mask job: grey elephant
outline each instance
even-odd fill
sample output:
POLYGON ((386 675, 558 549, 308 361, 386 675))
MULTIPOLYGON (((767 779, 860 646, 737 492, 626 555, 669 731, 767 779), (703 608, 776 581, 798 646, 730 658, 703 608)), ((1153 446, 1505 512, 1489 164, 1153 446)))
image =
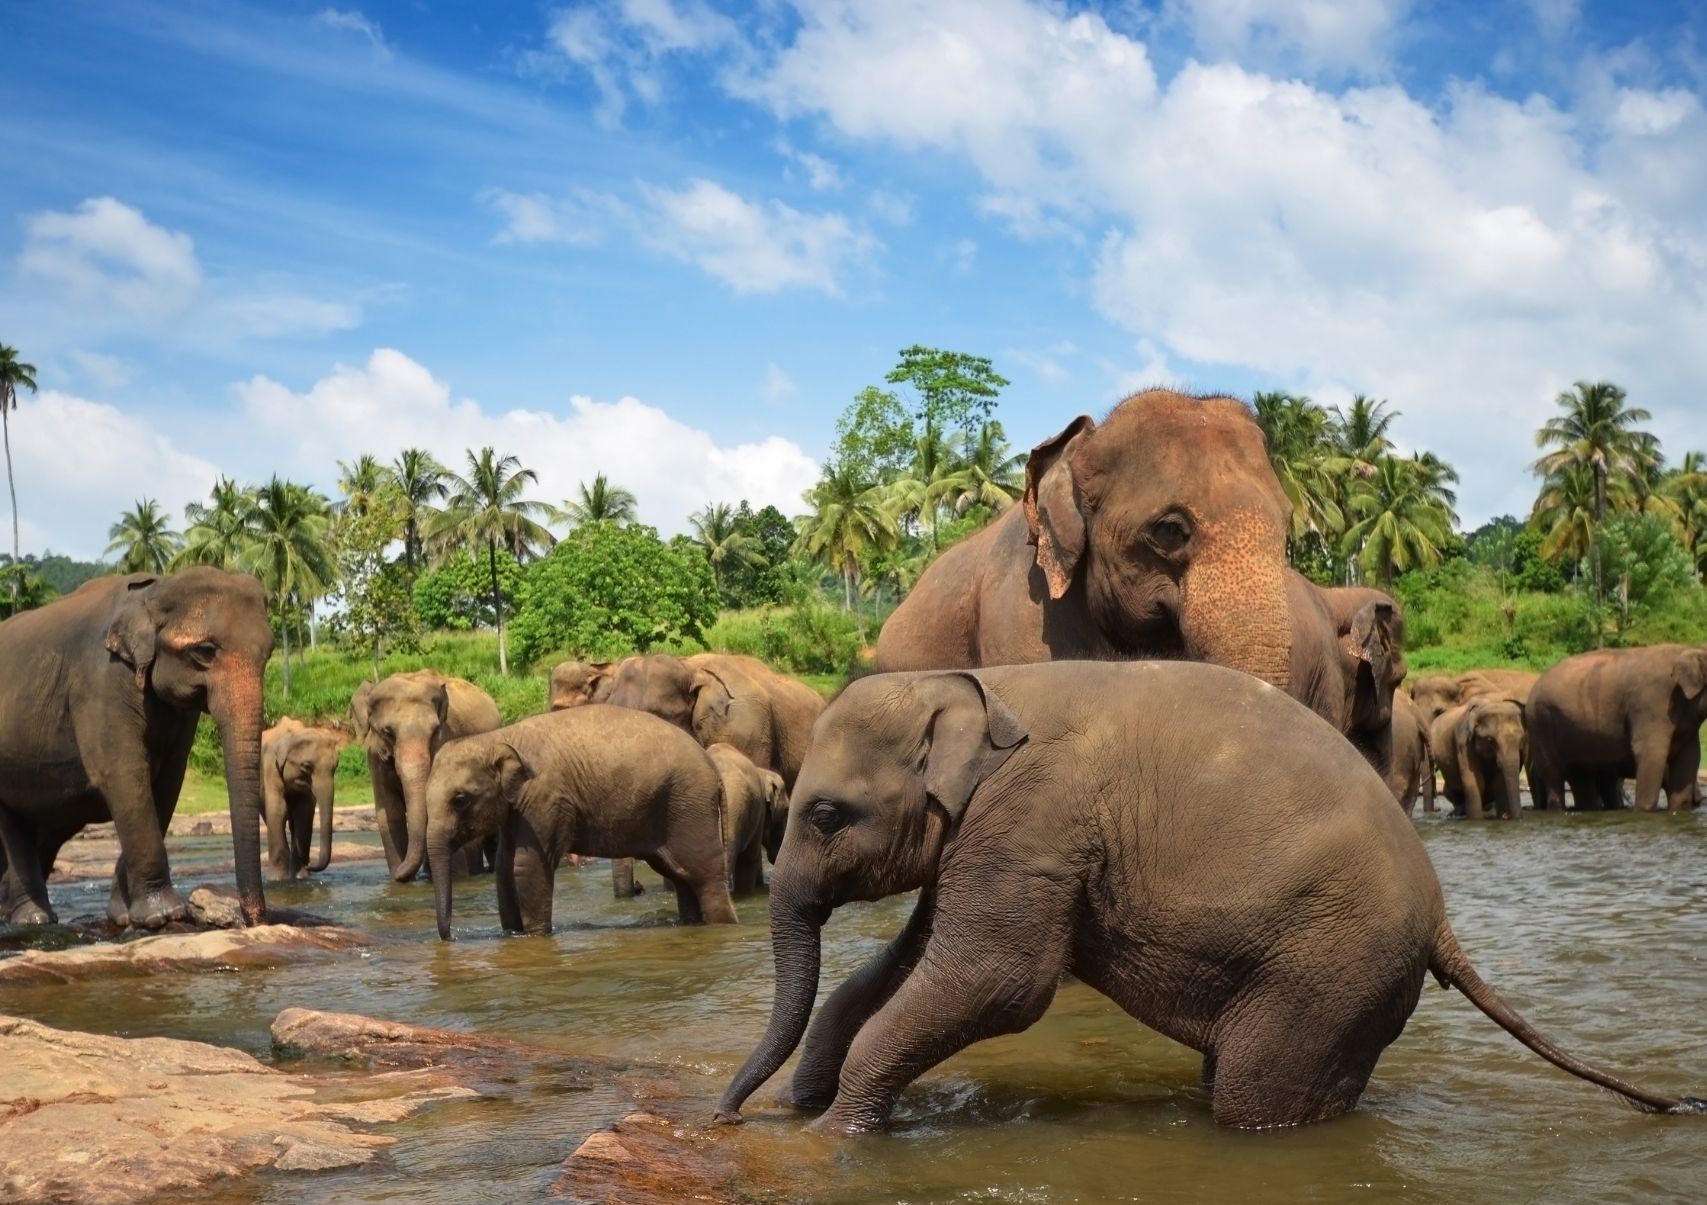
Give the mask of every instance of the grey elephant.
POLYGON ((307 726, 286 716, 262 735, 263 816, 267 831, 269 868, 274 878, 291 879, 326 870, 331 858, 335 774, 340 750, 339 735, 327 729, 307 726), (311 861, 308 854, 317 811, 319 816, 320 844, 318 856, 311 861))
POLYGON ((1520 774, 1527 755, 1527 741, 1523 706, 1507 699, 1483 695, 1441 714, 1430 727, 1429 744, 1434 762, 1440 769, 1443 792, 1457 810, 1472 820, 1482 819, 1488 807, 1510 821, 1521 818, 1520 774))
POLYGON ((549 677, 548 702, 549 710, 558 710, 606 700, 614 684, 614 673, 619 663, 609 661, 591 662, 569 660, 554 665, 549 677))
POLYGON ((723 791, 725 846, 733 894, 740 896, 751 894, 763 885, 762 863, 767 847, 773 854, 780 846, 787 819, 787 790, 780 773, 757 767, 744 753, 728 743, 716 742, 705 749, 719 773, 723 791))
POLYGON ((1293 681, 1299 683, 1319 682, 1324 693, 1319 699, 1302 689, 1294 694, 1341 731, 1380 774, 1387 777, 1392 768, 1394 737, 1393 700, 1408 671, 1404 655, 1404 620, 1401 606, 1385 592, 1364 587, 1319 587, 1290 572, 1288 584, 1293 586, 1293 681), (1316 596, 1333 638, 1334 656, 1313 655, 1317 639, 1305 631, 1322 623, 1309 603, 1297 598, 1299 583, 1316 596))
POLYGON ((686 733, 645 713, 598 703, 527 718, 503 728, 449 742, 434 761, 427 790, 427 837, 440 937, 451 940, 452 890, 448 864, 453 850, 496 833, 498 840, 496 876, 500 921, 506 932, 550 933, 555 870, 566 854, 640 858, 674 885, 682 922, 735 923, 722 832, 722 786, 712 759, 686 733))
POLYGON ((115 922, 153 928, 184 917, 188 910, 171 882, 163 834, 177 804, 199 716, 209 713, 220 729, 231 818, 237 887, 245 919, 257 925, 265 916, 260 857, 262 679, 273 644, 264 591, 252 576, 196 567, 174 575, 137 574, 94 579, 67 596, 0 623, 0 848, 4 849, 4 877, 0 881, 0 922, 43 923, 54 919, 44 882, 63 843, 87 824, 113 820, 121 850, 107 912, 115 922))
POLYGON ((1562 811, 1567 783, 1579 809, 1616 803, 1619 778, 1635 777, 1633 804, 1639 811, 1654 811, 1662 788, 1672 813, 1691 807, 1695 801, 1700 760, 1700 730, 1707 717, 1707 647, 1669 644, 1640 648, 1596 651, 1567 658, 1542 675, 1532 688, 1526 713, 1529 731, 1531 787, 1539 806, 1562 811))
POLYGON ((1517 669, 1475 669, 1452 675, 1429 675, 1417 679, 1412 690, 1413 700, 1424 724, 1429 725, 1445 711, 1478 697, 1497 697, 1526 705, 1529 694, 1540 675, 1533 671, 1517 669))
POLYGON ((1402 811, 1409 816, 1420 793, 1424 812, 1432 814, 1435 810, 1435 776, 1428 734, 1408 693, 1397 689, 1392 700, 1391 733, 1392 755, 1386 781, 1402 811))
POLYGON ((1541 1057, 1650 1111, 1707 1112, 1707 1101, 1674 1099, 1627 1083, 1560 1050, 1523 1020, 1479 976, 1451 929, 1436 873, 1413 826, 1392 804, 1386 785, 1338 733, 1295 701, 1253 677, 1202 663, 1061 663, 962 672, 872 676, 851 684, 823 715, 796 788, 770 895, 776 982, 769 1027, 719 1102, 718 1119, 734 1123, 747 1096, 781 1067, 805 1033, 819 983, 821 927, 838 905, 922 889, 904 931, 827 999, 808 1035, 791 1087, 796 1106, 828 1109, 813 1128, 842 1134, 881 1127, 906 1084, 974 1041, 1026 1029, 1044 1013, 1068 973, 1165 1035, 1200 1052, 1217 1123, 1257 1128, 1323 1121, 1354 1107, 1383 1049, 1400 1035, 1429 974, 1462 992, 1483 1012, 1541 1057))
MULTIPOLYGON (((376 684, 364 684, 352 698, 351 717, 366 747, 382 844, 393 880, 410 882, 422 867, 426 851, 426 790, 429 772, 437 752, 446 741, 495 729, 501 724, 499 710, 489 694, 468 681, 425 669, 393 674, 376 684)), ((481 868, 482 856, 476 849, 465 855, 465 868, 474 872, 481 868)))

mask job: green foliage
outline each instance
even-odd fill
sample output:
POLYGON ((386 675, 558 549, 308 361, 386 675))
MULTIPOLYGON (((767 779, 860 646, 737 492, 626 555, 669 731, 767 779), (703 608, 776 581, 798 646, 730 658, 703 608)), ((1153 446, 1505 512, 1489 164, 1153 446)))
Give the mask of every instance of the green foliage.
POLYGON ((855 615, 838 610, 815 597, 796 606, 723 613, 706 633, 705 642, 710 650, 755 656, 778 668, 796 674, 843 675, 856 664, 864 639, 863 626, 855 615))
POLYGON ((649 526, 598 523, 577 528, 525 572, 513 629, 518 660, 525 665, 555 650, 577 657, 614 657, 671 643, 700 640, 717 613, 716 589, 710 566, 698 548, 686 540, 674 547, 665 544, 649 526))
MULTIPOLYGON (((489 569, 483 556, 477 558, 473 550, 463 550, 417 577, 413 590, 414 607, 421 622, 427 629, 437 631, 469 631, 494 627, 496 620, 491 594, 489 569)), ((497 553, 501 599, 507 612, 513 611, 519 598, 523 573, 521 566, 506 549, 497 553)))
POLYGON ((421 647, 422 625, 416 612, 405 566, 386 560, 386 549, 403 534, 395 508, 358 508, 349 505, 334 523, 332 541, 336 551, 339 585, 336 595, 342 605, 335 624, 345 645, 367 658, 376 667, 385 648, 394 647, 401 651, 416 651, 421 647))
POLYGON ((162 573, 182 546, 182 538, 170 525, 169 520, 155 499, 138 499, 132 510, 123 513, 118 521, 110 527, 108 534, 111 541, 105 550, 107 555, 118 554, 117 569, 119 573, 162 573))
MULTIPOLYGON (((85 582, 114 572, 110 566, 96 562, 76 561, 63 555, 47 552, 39 557, 35 554, 25 554, 15 563, 28 573, 40 579, 51 597, 70 593, 85 582)), ((10 569, 14 563, 10 553, 0 553, 0 569, 10 569)))
POLYGON ((32 571, 26 563, 17 565, 9 564, 0 569, 0 620, 36 608, 51 600, 55 594, 44 579, 32 571))
POLYGON ((735 511, 734 524, 738 530, 755 541, 758 560, 734 563, 724 571, 723 588, 727 602, 737 608, 775 604, 784 601, 790 551, 796 536, 795 525, 772 504, 755 512, 744 498, 735 511))
POLYGON ((861 477, 875 480, 889 478, 899 473, 911 458, 915 436, 913 421, 897 394, 867 385, 838 418, 836 425, 837 438, 831 453, 830 461, 847 467, 861 477))
POLYGON ((1626 512, 1614 516, 1603 523, 1598 533, 1602 562, 1607 582, 1612 583, 1616 601, 1617 633, 1622 636, 1633 619, 1640 619, 1664 608, 1678 593, 1701 591, 1692 559, 1677 538, 1671 526, 1657 515, 1626 512))
POLYGON ((999 391, 1011 383, 994 371, 989 358, 913 344, 902 350, 900 362, 884 377, 890 384, 909 384, 916 390, 919 400, 913 416, 926 432, 946 433, 953 430, 970 430, 991 419, 999 391))

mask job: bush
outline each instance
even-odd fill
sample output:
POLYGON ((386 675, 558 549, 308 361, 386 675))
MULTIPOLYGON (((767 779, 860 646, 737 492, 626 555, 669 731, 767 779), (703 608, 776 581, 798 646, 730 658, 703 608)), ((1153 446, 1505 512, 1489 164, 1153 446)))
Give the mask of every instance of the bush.
MULTIPOLYGON (((491 572, 486 556, 464 550, 440 566, 420 574, 414 584, 413 599, 416 612, 425 628, 437 631, 468 631, 496 626, 491 597, 491 572)), ((523 576, 523 569, 506 549, 497 553, 500 593, 507 615, 514 613, 523 576)))
POLYGON ((808 599, 795 606, 724 613, 706 634, 706 645, 713 651, 744 654, 760 658, 777 668, 796 674, 843 675, 857 663, 865 636, 859 617, 832 607, 818 599, 808 599))

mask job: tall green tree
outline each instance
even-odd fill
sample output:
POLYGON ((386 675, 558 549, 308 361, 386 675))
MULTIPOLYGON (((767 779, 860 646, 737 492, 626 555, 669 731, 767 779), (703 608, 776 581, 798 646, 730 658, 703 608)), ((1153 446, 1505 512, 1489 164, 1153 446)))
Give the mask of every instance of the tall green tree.
POLYGON ((1393 421, 1400 417, 1400 412, 1388 409, 1388 403, 1357 394, 1347 408, 1333 407, 1329 436, 1340 457, 1349 462, 1352 472, 1358 476, 1370 476, 1379 460, 1391 450, 1392 444, 1389 434, 1393 421))
POLYGON ((185 506, 185 518, 189 525, 185 535, 184 546, 175 557, 171 567, 176 569, 192 565, 207 565, 228 570, 236 568, 240 553, 251 535, 250 526, 254 504, 253 492, 222 476, 212 488, 208 504, 192 502, 185 506))
POLYGON ((900 474, 913 456, 916 438, 913 419, 896 393, 867 385, 846 408, 836 422, 837 437, 829 459, 862 477, 875 481, 887 481, 900 474))
POLYGON ((958 517, 977 505, 986 507, 992 516, 1002 512, 1018 498, 1023 490, 1024 455, 1011 453, 1001 422, 993 419, 980 424, 976 431, 964 434, 961 459, 961 472, 965 482, 954 501, 954 511, 958 517))
POLYGON ((412 588, 403 564, 388 560, 385 553, 397 537, 398 518, 394 508, 377 504, 364 511, 348 504, 333 517, 327 537, 335 558, 344 642, 369 658, 375 683, 380 679, 380 659, 387 648, 408 653, 421 650, 421 621, 413 604, 412 588))
POLYGON ((343 497, 337 508, 364 517, 377 510, 391 508, 394 483, 390 470, 371 454, 363 454, 353 462, 338 461, 339 475, 337 486, 343 497))
MULTIPOLYGON (((1560 393, 1555 400, 1561 412, 1536 431, 1536 447, 1549 450, 1531 465, 1534 472, 1551 479, 1571 466, 1586 466, 1593 478, 1592 528, 1597 532, 1607 513, 1610 492, 1615 481, 1635 488, 1659 462, 1658 440, 1638 425, 1651 420, 1649 411, 1628 405, 1624 389, 1609 381, 1577 381, 1571 390, 1560 393)), ((1604 603, 1605 596, 1601 552, 1592 531, 1588 540, 1596 603, 1604 603)))
POLYGON ((913 460, 903 475, 888 484, 887 495, 892 509, 895 513, 916 515, 929 535, 933 554, 940 548, 938 533, 940 511, 966 490, 970 480, 959 464, 945 435, 927 424, 915 440, 913 460))
POLYGON ((415 579, 423 556, 423 530, 434 514, 433 503, 447 496, 447 472, 428 451, 411 447, 402 451, 391 466, 391 474, 397 494, 397 504, 403 527, 405 565, 411 582, 415 579))
MULTIPOLYGON (((1565 561, 1573 565, 1590 556, 1597 530, 1595 515, 1598 485, 1592 466, 1586 463, 1568 463, 1547 477, 1532 511, 1529 525, 1542 536, 1541 554, 1549 561, 1565 561)), ((1616 479, 1608 483, 1607 498, 1616 503, 1622 501, 1626 486, 1616 479)))
POLYGON ((946 433, 954 430, 973 429, 976 424, 991 420, 999 392, 1011 382, 995 372, 989 358, 949 350, 913 345, 901 350, 899 363, 884 377, 890 384, 910 384, 920 397, 915 419, 928 431, 946 433))
POLYGON ((137 500, 132 510, 123 513, 118 521, 110 527, 106 555, 119 554, 117 568, 120 573, 164 573, 182 545, 179 533, 172 529, 168 518, 154 499, 137 500))
POLYGON ((843 609, 851 612, 856 588, 864 566, 893 546, 897 538, 897 529, 880 485, 839 466, 828 466, 818 484, 806 496, 812 511, 801 520, 796 550, 800 554, 824 563, 841 576, 843 583, 843 609))
POLYGON ((1425 489, 1425 476, 1418 462, 1398 456, 1380 456, 1370 477, 1353 481, 1347 504, 1353 520, 1343 536, 1342 554, 1356 560, 1365 573, 1372 573, 1389 591, 1398 573, 1438 565, 1442 559, 1442 548, 1450 536, 1455 516, 1425 489))
POLYGON ((1680 465, 1667 473, 1660 487, 1675 506, 1674 526, 1681 542, 1694 561, 1698 575, 1707 578, 1707 456, 1697 450, 1686 453, 1680 465))
POLYGON ((703 509, 690 517, 694 541, 703 551, 712 569, 715 587, 721 600, 725 597, 725 575, 736 566, 763 568, 766 561, 760 541, 737 521, 737 511, 726 503, 708 503, 703 509))
POLYGON ((636 521, 637 501, 634 494, 627 489, 611 484, 604 473, 597 473, 590 487, 586 482, 578 483, 578 498, 565 500, 562 507, 555 509, 554 520, 566 523, 572 529, 591 523, 604 522, 622 524, 636 521))
POLYGON ((331 588, 337 577, 337 567, 329 543, 330 507, 327 499, 313 490, 275 475, 255 491, 250 516, 250 534, 239 556, 239 567, 259 578, 279 615, 282 644, 283 690, 288 699, 292 684, 290 635, 294 610, 307 606, 331 588))
POLYGON ((523 467, 516 455, 498 454, 489 445, 477 453, 469 449, 467 476, 450 473, 448 498, 434 525, 433 537, 441 546, 483 549, 487 560, 498 637, 500 673, 507 675, 507 644, 497 556, 501 547, 520 561, 539 548, 552 546, 554 537, 533 517, 548 515, 550 507, 525 495, 529 484, 538 484, 535 471, 523 467))
MULTIPOLYGON (((12 516, 13 538, 13 562, 17 563, 20 558, 19 516, 9 438, 9 414, 18 408, 17 394, 20 389, 36 392, 35 367, 19 360, 17 349, 0 343, 0 431, 3 431, 12 516)), ((20 583, 15 577, 11 583, 12 602, 16 608, 20 583)))
POLYGON ((1332 543, 1344 529, 1345 517, 1338 500, 1340 477, 1332 472, 1332 419, 1327 411, 1307 397, 1277 391, 1256 393, 1253 403, 1257 420, 1265 435, 1271 464, 1292 511, 1288 542, 1289 554, 1295 563, 1308 536, 1332 543))

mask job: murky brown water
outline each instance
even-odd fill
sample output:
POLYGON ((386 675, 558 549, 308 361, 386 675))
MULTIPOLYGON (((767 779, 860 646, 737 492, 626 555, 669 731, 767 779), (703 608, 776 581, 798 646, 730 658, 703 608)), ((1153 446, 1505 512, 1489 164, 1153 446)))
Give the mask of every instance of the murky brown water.
MULTIPOLYGON (((1530 1055, 1455 993, 1429 986, 1407 1032, 1384 1057, 1356 1114, 1302 1131, 1244 1134, 1217 1129, 1196 1082, 1199 1057, 1140 1027, 1083 985, 1065 984, 1047 1018, 1024 1034, 978 1045, 919 1081, 903 1098, 892 1132, 838 1145, 800 1133, 799 1120, 768 1106, 774 1087, 754 1097, 739 1137, 778 1178, 759 1198, 841 1202, 896 1201, 1630 1202, 1707 1200, 1707 1119, 1643 1117, 1530 1055)), ((273 889, 277 901, 331 916, 379 934, 384 944, 367 956, 269 971, 0 991, 0 1008, 62 1026, 135 1036, 162 1034, 238 1045, 266 1058, 270 1020, 291 1005, 343 1010, 669 1064, 706 1113, 765 1025, 772 977, 762 899, 741 904, 742 927, 679 929, 665 891, 628 904, 611 900, 605 866, 560 872, 555 937, 500 938, 490 878, 458 885, 456 945, 434 940, 429 887, 389 885, 379 862, 338 865, 318 881, 273 889)), ((1421 830, 1442 877, 1456 928, 1485 976, 1538 1025, 1574 1051, 1664 1090, 1707 1092, 1707 813, 1676 818, 1611 815, 1525 817, 1520 825, 1423 820, 1421 830)), ((265 1178, 208 1200, 254 1202, 446 1202, 530 1200, 539 1194, 583 1135, 623 1108, 598 1092, 568 1095, 546 1081, 523 1083, 515 1099, 437 1106, 396 1130, 404 1140, 377 1166, 343 1174, 265 1178)), ((842 910, 825 930, 825 991, 902 925, 910 899, 842 910)), ((105 883, 56 891, 61 914, 100 909, 105 883)))

